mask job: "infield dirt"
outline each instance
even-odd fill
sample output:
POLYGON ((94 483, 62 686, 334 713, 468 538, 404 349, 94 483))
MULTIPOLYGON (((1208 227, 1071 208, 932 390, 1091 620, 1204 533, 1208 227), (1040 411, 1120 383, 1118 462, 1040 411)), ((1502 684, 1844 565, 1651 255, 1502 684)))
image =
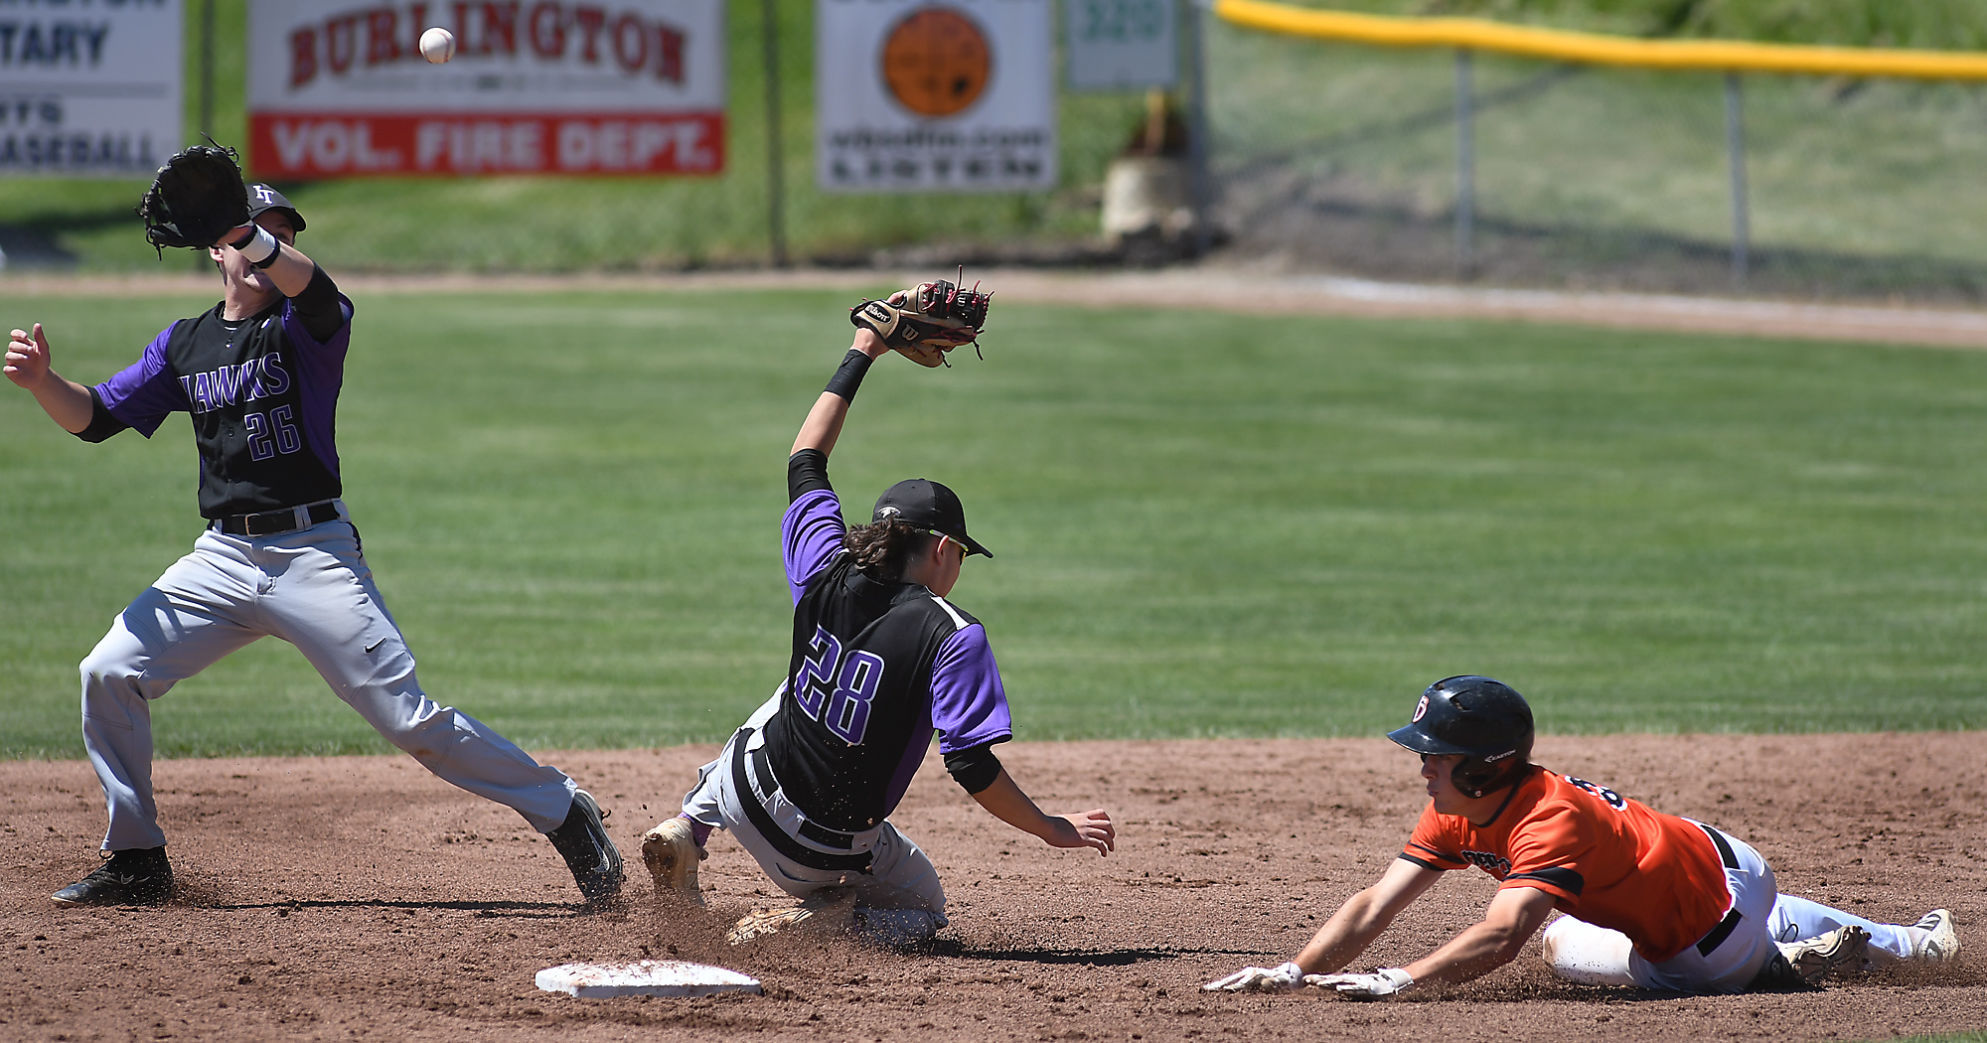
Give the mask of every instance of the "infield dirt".
MULTIPOLYGON (((931 757, 893 820, 931 854, 947 885, 952 923, 929 954, 883 953, 844 939, 783 936, 736 948, 722 942, 725 927, 755 904, 784 903, 730 837, 718 833, 702 872, 709 913, 657 906, 638 862, 639 833, 668 813, 715 746, 544 755, 598 794, 631 870, 625 911, 587 914, 557 854, 512 812, 452 789, 404 757, 160 761, 155 777, 181 894, 165 908, 58 908, 46 896, 91 868, 104 817, 99 786, 85 761, 0 763, 9 862, 0 900, 10 952, 1 976, 0 1037, 26 1039, 445 1039, 1172 1040, 1189 1039, 1506 1040, 1867 1039, 1987 1027, 1987 732, 1861 735, 1542 737, 1536 759, 1671 811, 1713 822, 1752 842, 1774 864, 1781 888, 1880 920, 1909 922, 1936 905, 1954 909, 1965 948, 1956 964, 1838 982, 1817 993, 1692 997, 1566 984, 1546 973, 1533 942, 1517 962, 1465 986, 1416 990, 1388 1003, 1357 1004, 1316 993, 1254 997, 1202 993, 1199 984, 1247 964, 1272 965, 1294 953, 1336 905, 1373 879, 1397 852, 1423 800, 1415 758, 1382 739, 1036 743, 1001 747, 1014 776, 1050 811, 1106 806, 1120 825, 1113 856, 1053 850, 982 813, 931 757), (555 963, 683 958, 733 967, 765 982, 762 998, 580 1000, 535 989, 533 974, 555 963)), ((1475 920, 1493 890, 1486 875, 1455 872, 1392 926, 1359 965, 1404 963, 1475 920)))

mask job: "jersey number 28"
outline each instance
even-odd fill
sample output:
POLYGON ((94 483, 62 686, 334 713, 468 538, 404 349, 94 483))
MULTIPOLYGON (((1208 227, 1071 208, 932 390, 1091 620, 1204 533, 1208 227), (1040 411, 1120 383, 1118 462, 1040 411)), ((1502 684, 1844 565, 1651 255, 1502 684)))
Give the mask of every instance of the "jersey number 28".
POLYGON ((802 711, 852 746, 861 744, 865 735, 872 702, 878 690, 885 666, 882 657, 861 649, 844 650, 839 639, 819 625, 795 680, 794 695, 802 711))

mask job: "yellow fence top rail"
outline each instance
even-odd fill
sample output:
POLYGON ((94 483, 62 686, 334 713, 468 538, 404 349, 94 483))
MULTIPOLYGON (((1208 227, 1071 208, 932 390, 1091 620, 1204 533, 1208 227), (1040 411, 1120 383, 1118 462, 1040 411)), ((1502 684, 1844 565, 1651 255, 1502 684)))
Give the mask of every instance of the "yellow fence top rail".
POLYGON ((1233 24, 1271 32, 1383 46, 1478 49, 1560 61, 1649 68, 1959 80, 1987 80, 1987 53, 1786 45, 1720 40, 1650 40, 1511 25, 1478 19, 1393 17, 1294 7, 1262 0, 1213 0, 1213 14, 1233 24))

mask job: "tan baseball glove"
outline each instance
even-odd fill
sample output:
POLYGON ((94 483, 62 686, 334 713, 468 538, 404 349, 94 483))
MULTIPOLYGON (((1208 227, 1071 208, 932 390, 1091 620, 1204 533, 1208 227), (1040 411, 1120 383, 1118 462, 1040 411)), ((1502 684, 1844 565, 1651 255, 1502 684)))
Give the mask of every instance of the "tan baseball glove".
POLYGON ((815 895, 796 905, 781 909, 756 908, 737 922, 727 935, 727 941, 735 945, 784 931, 802 929, 821 934, 847 934, 854 930, 855 893, 850 889, 831 888, 815 895))
POLYGON ((975 345, 987 319, 991 295, 975 287, 969 291, 950 281, 936 280, 893 293, 884 299, 864 301, 851 310, 850 319, 855 326, 872 330, 890 347, 923 366, 934 367, 946 364, 947 352, 967 343, 975 345))

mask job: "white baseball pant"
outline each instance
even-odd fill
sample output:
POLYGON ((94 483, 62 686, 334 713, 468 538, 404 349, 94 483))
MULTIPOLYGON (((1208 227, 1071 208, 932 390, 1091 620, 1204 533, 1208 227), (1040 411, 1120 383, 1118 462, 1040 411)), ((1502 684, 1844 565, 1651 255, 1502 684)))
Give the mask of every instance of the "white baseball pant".
POLYGON ((1743 991, 1777 950, 1777 943, 1811 939, 1843 925, 1856 924, 1870 933, 1870 946, 1902 959, 1911 956, 1914 928, 1875 923, 1805 899, 1778 893, 1772 870, 1754 848, 1720 830, 1739 866, 1724 870, 1734 909, 1742 917, 1727 937, 1707 954, 1693 947, 1663 963, 1652 963, 1634 952, 1627 936, 1565 915, 1550 923, 1541 939, 1545 957, 1557 975, 1574 981, 1599 984, 1637 985, 1648 988, 1701 993, 1743 991))
POLYGON ((126 607, 81 665, 83 730, 86 749, 105 791, 110 822, 102 845, 109 850, 158 847, 167 841, 157 819, 152 783, 153 745, 149 706, 178 682, 265 635, 295 644, 337 694, 390 742, 449 783, 514 809, 541 833, 559 827, 570 808, 575 784, 557 768, 541 765, 489 726, 426 697, 416 681, 414 659, 378 592, 343 504, 338 502, 339 518, 289 533, 248 539, 205 530, 194 546, 126 607))
POLYGON ((1777 894, 1772 870, 1754 848, 1727 834, 1722 834, 1731 857, 1723 870, 1731 900, 1730 910, 1740 918, 1707 953, 1702 942, 1661 963, 1653 963, 1634 951, 1626 935, 1586 923, 1570 915, 1554 920, 1541 939, 1547 961, 1558 975, 1579 982, 1630 985, 1690 993, 1732 993, 1744 991, 1778 950, 1766 926, 1777 894))

